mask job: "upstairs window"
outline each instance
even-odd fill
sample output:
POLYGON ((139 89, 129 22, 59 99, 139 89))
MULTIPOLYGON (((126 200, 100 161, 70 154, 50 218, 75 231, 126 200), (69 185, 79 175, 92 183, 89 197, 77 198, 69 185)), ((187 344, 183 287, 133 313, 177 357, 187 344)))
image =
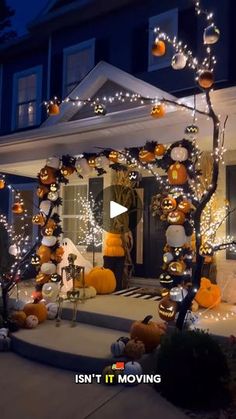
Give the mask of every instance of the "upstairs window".
POLYGON ((42 74, 42 70, 41 66, 24 71, 14 74, 13 85, 13 102, 12 125, 12 129, 20 129, 33 126, 40 124, 41 110, 41 106, 42 74))
POLYGON ((166 33, 171 38, 178 36, 178 9, 176 8, 166 12, 149 18, 149 37, 148 60, 148 71, 152 71, 162 69, 160 68, 165 68, 170 66, 173 53, 173 48, 168 43, 167 50, 165 55, 161 57, 156 57, 152 55, 152 46, 155 40, 156 36, 154 32, 154 27, 159 27, 161 31, 166 33))
POLYGON ((64 49, 63 70, 63 96, 66 97, 86 75, 94 66, 95 62, 95 38, 89 40, 73 46, 64 49))

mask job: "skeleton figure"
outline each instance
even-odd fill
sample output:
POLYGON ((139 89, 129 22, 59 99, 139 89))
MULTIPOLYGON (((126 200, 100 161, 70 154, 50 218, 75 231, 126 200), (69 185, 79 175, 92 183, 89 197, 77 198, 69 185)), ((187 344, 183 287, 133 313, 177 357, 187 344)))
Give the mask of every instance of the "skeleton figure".
POLYGON ((72 289, 66 292, 66 297, 59 294, 59 304, 58 313, 56 321, 56 326, 59 327, 60 325, 63 306, 63 301, 68 301, 73 303, 73 311, 72 322, 71 326, 74 327, 76 324, 77 309, 79 300, 81 301, 83 299, 84 293, 81 293, 85 285, 84 280, 84 272, 85 268, 83 266, 75 265, 75 261, 77 257, 75 254, 68 254, 68 265, 62 268, 61 273, 62 278, 61 285, 62 287, 64 276, 65 275, 67 281, 72 280, 72 289), (82 289, 77 289, 75 285, 76 279, 81 278, 82 276, 82 289))

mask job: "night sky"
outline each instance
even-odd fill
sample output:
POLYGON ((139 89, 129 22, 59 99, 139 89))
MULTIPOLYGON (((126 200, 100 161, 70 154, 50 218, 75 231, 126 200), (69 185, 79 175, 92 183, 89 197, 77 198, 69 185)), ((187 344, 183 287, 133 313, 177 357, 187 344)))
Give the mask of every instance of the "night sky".
POLYGON ((22 35, 27 32, 26 25, 38 15, 48 2, 50 0, 7 0, 7 4, 13 8, 14 9, 16 13, 13 19, 12 20, 12 24, 13 28, 17 31, 18 35, 22 35))

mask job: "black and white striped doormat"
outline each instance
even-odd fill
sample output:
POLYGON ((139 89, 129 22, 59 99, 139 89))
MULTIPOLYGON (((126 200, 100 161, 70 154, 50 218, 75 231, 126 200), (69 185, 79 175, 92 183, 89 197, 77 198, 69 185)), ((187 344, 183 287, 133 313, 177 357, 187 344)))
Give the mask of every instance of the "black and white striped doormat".
POLYGON ((146 300, 158 301, 161 300, 162 297, 159 295, 154 295, 154 293, 150 293, 139 292, 144 288, 138 287, 133 287, 131 288, 130 288, 114 292, 113 295, 120 296, 129 297, 146 300))

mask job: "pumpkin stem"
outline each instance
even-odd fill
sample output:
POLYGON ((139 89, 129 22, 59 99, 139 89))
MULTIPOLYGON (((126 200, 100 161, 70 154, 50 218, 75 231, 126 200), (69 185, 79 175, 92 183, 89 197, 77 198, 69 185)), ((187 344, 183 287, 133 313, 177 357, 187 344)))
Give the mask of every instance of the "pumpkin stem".
POLYGON ((153 317, 152 315, 147 315, 149 316, 146 316, 142 322, 144 324, 148 324, 149 322, 153 317))

